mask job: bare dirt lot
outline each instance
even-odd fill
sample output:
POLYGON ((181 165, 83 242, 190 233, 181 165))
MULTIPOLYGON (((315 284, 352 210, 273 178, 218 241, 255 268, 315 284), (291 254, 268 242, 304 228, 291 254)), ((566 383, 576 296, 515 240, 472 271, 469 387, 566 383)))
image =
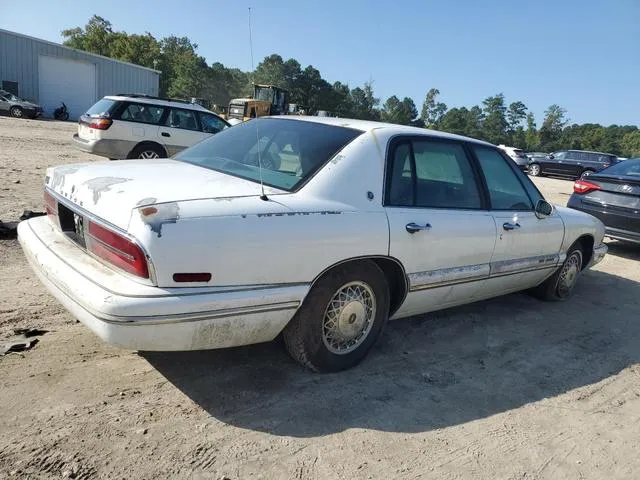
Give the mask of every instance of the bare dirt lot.
MULTIPOLYGON (((574 479, 637 478, 640 467, 640 249, 609 241, 610 253, 598 267, 582 276, 575 296, 566 303, 543 303, 521 293, 446 311, 391 323, 384 338, 360 367, 335 375, 309 374, 292 361, 277 342, 243 348, 204 352, 139 354, 106 346, 62 309, 37 281, 15 240, 1 240, 0 245, 0 347, 16 327, 35 327, 49 330, 32 350, 0 357, 0 478, 290 478, 301 479, 420 478, 574 479)), ((25 209, 42 210, 42 183, 46 166, 95 159, 74 150, 70 143, 75 124, 0 118, 0 220, 15 220, 25 209)), ((535 181, 550 201, 564 205, 573 185, 569 181, 544 178, 535 181)))

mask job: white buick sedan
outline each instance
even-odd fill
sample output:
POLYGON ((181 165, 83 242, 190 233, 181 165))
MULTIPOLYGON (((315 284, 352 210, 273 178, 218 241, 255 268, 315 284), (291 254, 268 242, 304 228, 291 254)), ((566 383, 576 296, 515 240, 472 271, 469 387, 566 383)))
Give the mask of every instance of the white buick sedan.
POLYGON ((472 139, 423 129, 363 121, 316 117, 264 117, 234 126, 178 154, 175 158, 60 166, 47 170, 45 193, 46 217, 34 218, 19 224, 19 237, 28 260, 46 287, 72 314, 108 343, 137 350, 191 350, 229 347, 269 341, 282 334, 291 356, 312 370, 327 372, 349 368, 363 359, 383 330, 387 321, 528 289, 546 300, 564 300, 571 295, 580 272, 600 261, 606 253, 603 223, 588 214, 550 205, 523 172, 496 146, 472 139))

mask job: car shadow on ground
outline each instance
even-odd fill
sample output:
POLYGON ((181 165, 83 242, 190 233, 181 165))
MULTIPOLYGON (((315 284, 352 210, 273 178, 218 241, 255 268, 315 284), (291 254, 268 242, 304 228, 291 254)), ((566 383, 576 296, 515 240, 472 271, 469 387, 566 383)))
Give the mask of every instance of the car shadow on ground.
POLYGON ((391 322, 382 340, 360 366, 342 373, 325 375, 309 373, 290 360, 279 342, 234 349, 176 353, 145 352, 140 354, 176 387, 218 420, 243 428, 294 437, 313 437, 355 428, 397 432, 419 432, 455 425, 482 418, 601 381, 640 360, 640 283, 597 271, 588 271, 583 277, 574 297, 565 303, 544 303, 524 294, 516 294, 423 316, 391 322))

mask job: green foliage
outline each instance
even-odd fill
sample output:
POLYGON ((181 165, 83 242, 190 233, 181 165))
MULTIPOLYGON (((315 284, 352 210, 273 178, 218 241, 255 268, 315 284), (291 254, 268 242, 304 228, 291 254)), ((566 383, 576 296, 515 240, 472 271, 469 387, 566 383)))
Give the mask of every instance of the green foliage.
POLYGON ((381 120, 386 122, 404 125, 409 125, 413 123, 418 114, 416 106, 411 98, 405 97, 401 102, 395 95, 388 98, 384 104, 381 113, 381 120))
POLYGON ((252 73, 235 68, 229 68, 218 62, 208 65, 205 59, 197 53, 198 46, 185 37, 171 36, 157 40, 151 33, 137 34, 115 31, 109 21, 95 14, 85 26, 64 30, 62 34, 66 46, 160 70, 160 95, 183 98, 199 97, 209 101, 213 105, 226 107, 233 98, 252 96, 254 83, 277 85, 290 91, 289 101, 302 107, 311 115, 323 109, 341 117, 374 120, 431 128, 485 140, 495 144, 503 143, 530 151, 550 151, 569 148, 601 151, 626 156, 640 156, 640 131, 637 126, 602 126, 598 124, 568 125, 565 109, 555 104, 547 108, 539 130, 533 115, 522 101, 511 102, 507 107, 502 93, 486 98, 481 106, 448 108, 445 103, 438 101, 439 91, 436 87, 428 90, 418 118, 418 109, 411 98, 391 95, 379 109, 380 99, 375 96, 372 82, 353 88, 338 81, 332 85, 323 78, 319 70, 310 65, 304 68, 296 59, 285 60, 278 54, 269 55, 260 62, 252 73))
POLYGON ((441 102, 436 101, 437 97, 441 92, 435 88, 431 88, 427 93, 421 111, 420 117, 426 128, 437 129, 444 115, 447 111, 447 105, 441 102))

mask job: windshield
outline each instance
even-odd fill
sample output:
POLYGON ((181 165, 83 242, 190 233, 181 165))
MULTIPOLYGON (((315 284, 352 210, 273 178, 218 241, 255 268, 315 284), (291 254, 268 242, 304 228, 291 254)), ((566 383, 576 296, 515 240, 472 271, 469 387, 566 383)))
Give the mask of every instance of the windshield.
POLYGON ((262 166, 262 176, 264 184, 280 189, 291 191, 308 179, 344 147, 363 132, 348 128, 304 121, 272 118, 258 118, 239 124, 187 149, 176 155, 174 159, 260 183, 260 173, 259 162, 262 166))
POLYGON ((4 92, 0 94, 0 95, 7 99, 9 101, 20 102, 24 102, 24 100, 17 96, 11 93, 7 92, 4 92))
POLYGON ((608 168, 599 172, 603 175, 630 176, 636 177, 640 177, 640 158, 633 159, 625 160, 614 164, 608 168))

